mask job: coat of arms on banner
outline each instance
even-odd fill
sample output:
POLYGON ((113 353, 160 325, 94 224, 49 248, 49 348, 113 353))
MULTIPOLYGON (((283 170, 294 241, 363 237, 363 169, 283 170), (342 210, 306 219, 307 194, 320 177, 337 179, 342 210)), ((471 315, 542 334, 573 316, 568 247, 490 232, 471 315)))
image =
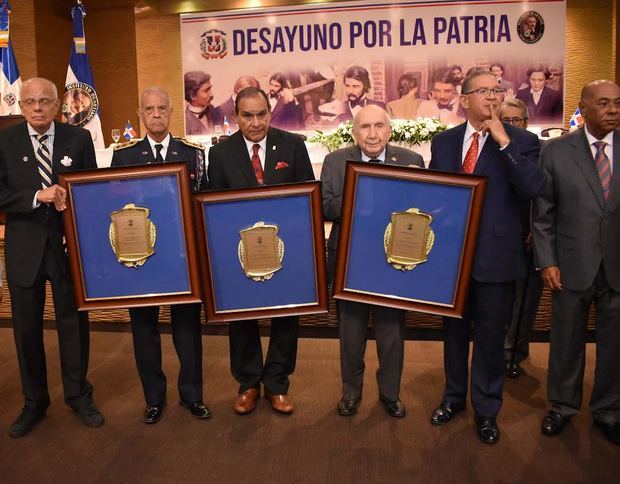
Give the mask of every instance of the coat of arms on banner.
POLYGON ((217 58, 221 59, 227 55, 227 45, 226 32, 216 29, 212 29, 204 32, 201 36, 202 39, 200 45, 202 56, 206 59, 213 59, 217 58))

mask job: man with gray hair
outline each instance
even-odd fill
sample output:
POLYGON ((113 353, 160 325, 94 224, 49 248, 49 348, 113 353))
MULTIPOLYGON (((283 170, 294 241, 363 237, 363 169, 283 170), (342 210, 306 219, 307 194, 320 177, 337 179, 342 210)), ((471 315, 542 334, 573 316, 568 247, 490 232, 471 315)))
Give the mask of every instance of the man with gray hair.
POLYGON ((213 99, 212 90, 211 78, 210 74, 200 71, 191 71, 184 74, 185 99, 187 103, 185 113, 185 135, 202 135, 212 133, 216 116, 215 109, 211 103, 213 99))
MULTIPOLYGON (((362 394, 364 363, 368 324, 372 312, 379 362, 377 377, 380 401, 392 417, 405 417, 405 407, 399 397, 399 393, 404 357, 404 333, 405 311, 381 306, 348 301, 337 301, 339 326, 341 373, 343 385, 343 395, 337 407, 340 416, 351 416, 357 413, 362 394)), ((422 156, 410 150, 389 145, 388 141, 391 135, 391 124, 387 113, 380 106, 369 104, 357 112, 353 119, 353 135, 357 145, 335 151, 326 156, 321 175, 324 213, 325 219, 333 222, 328 244, 328 276, 331 282, 334 272, 346 164, 348 160, 420 167, 424 166, 422 156)))
POLYGON ((55 121, 59 106, 56 86, 46 78, 31 78, 23 83, 19 104, 26 121, 1 131, 0 136, 0 210, 7 213, 5 248, 7 280, 10 294, 14 335, 25 403, 21 412, 9 430, 10 437, 16 438, 27 434, 43 419, 50 402, 47 380, 46 361, 43 337, 43 321, 46 282, 50 281, 55 311, 65 401, 88 427, 97 427, 103 424, 104 418, 93 403, 91 385, 86 378, 89 358, 89 330, 87 312, 77 312, 68 256, 65 250, 62 213, 66 208, 67 191, 57 184, 58 174, 75 170, 96 168, 95 153, 90 133, 84 129, 55 121))
MULTIPOLYGON (((173 110, 168 92, 158 87, 151 87, 141 93, 138 113, 148 133, 143 140, 133 140, 116 148, 111 163, 112 167, 183 161, 188 164, 192 192, 206 187, 206 176, 204 166, 204 146, 172 137, 169 131, 170 118, 173 110)), ((206 419, 211 417, 211 412, 203 403, 202 380, 202 345, 200 319, 201 307, 200 303, 171 305, 171 317, 173 342, 180 362, 178 385, 181 403, 195 418, 206 419)), ((166 378, 162 370, 162 361, 160 335, 157 328, 159 312, 158 306, 129 309, 131 320, 136 363, 143 386, 146 403, 144 422, 148 424, 157 423, 162 416, 166 402, 166 378)))
MULTIPOLYGON (((520 363, 529 357, 529 339, 535 321, 542 290, 542 280, 533 262, 531 242, 530 221, 531 202, 525 202, 522 209, 523 245, 527 255, 528 271, 526 277, 515 280, 515 298, 512 310, 512 317, 507 329, 504 347, 504 355, 506 366, 506 376, 517 379, 522 373, 520 363)), ((513 99, 502 102, 500 109, 500 119, 505 123, 519 128, 526 129, 528 125, 528 110, 524 102, 519 99, 513 99)))

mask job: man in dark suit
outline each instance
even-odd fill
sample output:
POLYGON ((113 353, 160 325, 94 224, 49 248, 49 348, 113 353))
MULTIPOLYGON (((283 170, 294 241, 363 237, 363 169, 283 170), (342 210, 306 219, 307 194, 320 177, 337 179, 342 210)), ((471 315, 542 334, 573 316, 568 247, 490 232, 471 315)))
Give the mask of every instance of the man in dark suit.
POLYGON ((46 280, 50 282, 54 301, 65 401, 89 427, 99 427, 105 420, 92 402, 92 387, 86 378, 89 355, 89 333, 87 312, 77 313, 68 259, 64 245, 64 230, 61 212, 66 208, 66 191, 56 184, 59 173, 87 168, 96 169, 95 153, 90 133, 86 130, 53 121, 59 106, 56 86, 46 79, 32 78, 23 83, 20 104, 26 122, 13 126, 0 133, 0 210, 7 212, 5 243, 6 272, 11 300, 14 334, 25 402, 24 408, 8 432, 14 438, 23 436, 42 420, 50 403, 47 381, 45 352, 43 338, 43 318, 46 280))
POLYGON ((301 126, 299 110, 288 79, 281 72, 275 72, 270 78, 269 98, 271 110, 271 121, 270 125, 277 128, 291 130, 299 129, 301 126))
POLYGON ((546 179, 544 188, 534 205, 533 226, 535 257, 546 286, 552 290, 552 317, 548 377, 548 396, 551 407, 542 424, 542 434, 559 435, 571 417, 577 413, 581 405, 585 357, 586 329, 589 309, 594 301, 596 308, 596 367, 590 405, 594 423, 610 441, 620 445, 620 366, 617 361, 620 350, 620 175, 620 87, 611 81, 594 81, 583 87, 579 107, 585 122, 584 127, 546 143, 541 152, 541 163, 546 179))
MULTIPOLYGON (((115 151, 111 163, 112 167, 179 161, 187 161, 190 174, 192 192, 200 189, 206 185, 203 147, 186 141, 187 140, 173 138, 169 132, 170 117, 173 110, 168 92, 156 86, 142 91, 138 113, 147 131, 147 136, 142 140, 119 146, 115 151)), ((178 384, 181 405, 188 409, 195 418, 204 419, 211 417, 211 412, 203 402, 202 381, 202 346, 200 320, 201 304, 171 305, 171 317, 173 342, 180 361, 178 384)), ((138 370, 143 386, 146 403, 144 423, 153 424, 160 420, 166 403, 166 378, 162 370, 161 344, 159 332, 157 328, 159 311, 158 306, 129 309, 132 327, 135 357, 138 370)))
MULTIPOLYGON (((214 124, 220 125, 223 127, 226 121, 228 122, 231 133, 237 130, 238 127, 235 110, 235 100, 238 92, 247 87, 253 87, 260 88, 260 83, 254 77, 247 75, 243 75, 237 79, 233 87, 233 91, 232 95, 214 109, 214 124)), ((224 136, 230 133, 224 132, 224 136)))
MULTIPOLYGON (((364 370, 364 357, 366 346, 368 323, 372 311, 379 361, 379 369, 377 373, 380 400, 389 414, 394 417, 405 417, 405 407, 399 397, 399 393, 404 357, 404 333, 405 311, 380 306, 348 301, 337 301, 339 326, 341 373, 343 384, 343 395, 338 405, 338 413, 342 416, 351 416, 356 413, 361 400, 364 370)), ((346 162, 350 160, 420 167, 424 166, 423 158, 415 152, 387 144, 391 134, 390 120, 386 112, 378 106, 369 105, 361 109, 354 117, 352 133, 357 145, 335 151, 326 156, 321 174, 324 213, 326 220, 333 221, 328 244, 328 271, 330 283, 333 278, 342 202, 346 162)))
POLYGON ((493 75, 485 71, 476 71, 468 76, 463 83, 461 101, 467 112, 467 122, 437 135, 433 140, 430 168, 459 173, 464 172, 487 177, 488 183, 474 261, 466 311, 463 319, 444 318, 444 361, 446 384, 443 400, 433 413, 431 423, 438 425, 446 423, 457 413, 465 409, 468 380, 468 362, 470 326, 473 321, 473 351, 471 375, 471 396, 479 439, 485 443, 495 444, 500 435, 496 420, 502 401, 504 373, 503 345, 506 322, 510 320, 514 281, 525 276, 526 262, 523 248, 521 211, 524 201, 535 197, 543 184, 543 175, 537 164, 539 144, 536 136, 524 130, 503 124, 496 115, 504 93, 493 75))
POLYGON ((521 100, 526 104, 529 114, 531 122, 536 124, 561 123, 563 110, 563 103, 561 94, 553 89, 546 86, 547 80, 551 77, 551 73, 547 67, 542 65, 536 65, 527 70, 528 83, 531 84, 529 88, 522 89, 517 92, 516 98, 521 100))
MULTIPOLYGON (((209 153, 208 179, 211 189, 248 187, 315 180, 308 154, 302 137, 270 127, 271 114, 268 97, 263 90, 249 86, 238 93, 236 99, 236 112, 240 130, 225 141, 212 147, 209 153)), ((230 322, 229 329, 231 368, 233 375, 240 385, 239 392, 232 408, 239 414, 248 414, 256 408, 262 382, 265 388, 265 397, 269 399, 274 410, 286 414, 292 413, 294 406, 292 399, 288 396, 289 376, 294 371, 296 358, 298 325, 298 317, 272 318, 268 353, 264 364, 257 321, 230 322)))

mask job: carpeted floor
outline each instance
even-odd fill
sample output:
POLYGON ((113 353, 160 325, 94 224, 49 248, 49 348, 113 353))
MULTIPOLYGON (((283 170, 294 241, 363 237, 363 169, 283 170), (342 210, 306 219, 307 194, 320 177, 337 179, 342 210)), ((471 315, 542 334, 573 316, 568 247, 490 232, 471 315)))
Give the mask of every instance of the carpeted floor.
MULTIPOLYGON (((47 418, 30 434, 18 440, 9 439, 7 430, 22 405, 17 363, 10 329, 0 328, 0 481, 37 483, 212 482, 334 483, 397 482, 617 482, 620 471, 620 449, 606 441, 592 426, 587 408, 580 412, 561 437, 549 438, 539 434, 540 421, 546 409, 545 387, 548 344, 534 343, 532 357, 525 365, 526 375, 515 381, 506 381, 504 406, 499 419, 502 435, 498 446, 483 446, 475 436, 472 409, 443 428, 429 425, 430 412, 441 399, 443 378, 441 342, 407 341, 401 397, 409 410, 406 419, 391 419, 377 401, 375 344, 369 341, 364 398, 359 414, 351 418, 339 417, 334 410, 340 394, 337 339, 300 339, 297 367, 290 390, 297 408, 291 417, 275 415, 264 398, 253 414, 241 417, 234 414, 230 406, 238 388, 229 373, 228 342, 225 336, 204 336, 204 379, 205 401, 215 413, 211 421, 197 421, 178 405, 176 378, 178 366, 170 335, 163 335, 165 370, 169 378, 168 407, 161 422, 150 427, 142 423, 143 397, 134 364, 130 333, 91 332, 90 379, 95 388, 95 401, 107 418, 103 428, 87 429, 63 403, 55 331, 46 330, 49 381, 52 399, 47 418)), ((587 405, 592 385, 594 346, 589 344, 584 401, 587 405)))

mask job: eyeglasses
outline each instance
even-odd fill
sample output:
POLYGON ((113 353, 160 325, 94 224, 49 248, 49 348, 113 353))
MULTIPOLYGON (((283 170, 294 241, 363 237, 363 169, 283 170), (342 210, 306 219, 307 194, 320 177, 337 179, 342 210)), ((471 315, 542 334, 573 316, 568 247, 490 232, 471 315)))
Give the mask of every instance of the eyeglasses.
POLYGON ((507 123, 513 125, 520 125, 524 123, 525 122, 525 118, 519 117, 505 117, 501 120, 505 123, 507 123))
POLYGON ((28 107, 26 108, 31 108, 38 104, 39 105, 44 108, 46 108, 50 106, 57 101, 57 99, 45 98, 36 99, 30 98, 20 100, 22 105, 28 107))
POLYGON ((502 88, 482 88, 474 90, 467 92, 462 94, 476 94, 485 97, 492 93, 496 96, 504 96, 506 92, 506 89, 502 88))

